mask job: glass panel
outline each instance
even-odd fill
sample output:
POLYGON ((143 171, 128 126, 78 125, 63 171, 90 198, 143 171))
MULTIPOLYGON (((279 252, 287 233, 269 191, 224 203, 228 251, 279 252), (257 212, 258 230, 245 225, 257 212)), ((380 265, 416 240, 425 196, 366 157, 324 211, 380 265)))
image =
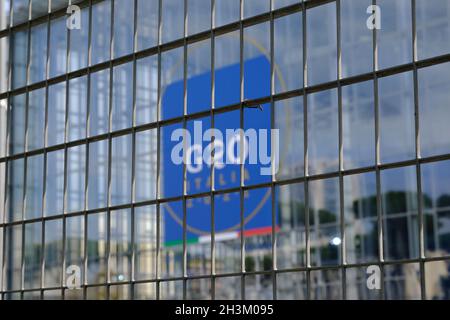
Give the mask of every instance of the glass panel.
POLYGON ((412 73, 404 73, 378 79, 379 103, 379 115, 380 119, 379 123, 380 129, 380 159, 382 163, 394 162, 413 159, 415 156, 415 130, 413 81, 413 77, 412 73))
POLYGON ((442 162, 431 163, 422 165, 422 192, 424 221, 425 227, 425 244, 426 256, 433 257, 445 256, 449 254, 450 250, 450 232, 448 225, 450 218, 450 161, 440 161, 442 162))
POLYGON ((66 202, 67 200, 65 211, 68 212, 72 212, 83 211, 85 207, 85 201, 86 159, 86 146, 84 145, 73 147, 68 149, 67 170, 67 179, 66 202))
POLYGON ((276 234, 277 240, 276 244, 277 256, 277 269, 281 270, 303 266, 305 265, 306 253, 305 207, 304 184, 294 184, 277 187, 276 191, 277 211, 276 215, 277 223, 277 230, 276 234))
MULTIPOLYGON (((89 39, 89 8, 82 8, 81 11, 81 22, 80 29, 70 29, 70 57, 69 70, 72 71, 78 70, 84 68, 88 65, 89 39)), ((93 19, 95 25, 98 21, 96 15, 93 19)))
MULTIPOLYGON (((105 283, 107 278, 107 272, 106 268, 107 262, 107 214, 103 212, 101 213, 88 215, 88 224, 87 228, 88 233, 87 246, 87 282, 90 284, 94 284, 105 283)), ((95 298, 98 298, 103 295, 103 291, 96 293, 99 295, 95 298)), ((89 290, 88 295, 89 297, 89 290)))
POLYGON ((450 53, 450 2, 443 0, 419 0, 416 4, 417 34, 418 54, 419 60, 450 53))
POLYGON ((62 282, 63 249, 63 229, 62 220, 53 220, 45 222, 45 258, 44 281, 44 286, 48 288, 49 287, 57 287, 61 286, 62 282))
MULTIPOLYGON (((239 31, 215 37, 215 107, 221 107, 241 102, 240 101, 240 51, 239 47, 240 39, 239 31)), ((231 0, 227 0, 230 4, 231 0)))
MULTIPOLYGON (((9 88, 10 83, 9 82, 9 54, 10 38, 9 36, 5 36, 1 38, 0 39, 0 50, 2 50, 2 54, 0 58, 0 93, 2 93, 6 92, 9 88)), ((1 30, 3 26, 2 21, 3 17, 1 17, 0 22, 0 30, 1 30)), ((0 7, 0 15, 2 14, 1 10, 2 10, 0 7)))
POLYGON ((137 300, 156 300, 156 283, 145 283, 143 284, 135 284, 134 289, 134 299, 137 300))
POLYGON ((92 17, 96 18, 92 20, 96 23, 92 23, 92 35, 91 44, 92 56, 91 61, 92 65, 94 65, 105 61, 110 58, 110 48, 111 26, 111 13, 112 1, 102 1, 97 3, 92 6, 92 17))
POLYGON ((90 97, 89 132, 90 136, 94 136, 108 132, 109 128, 109 103, 110 69, 105 70, 101 71, 91 74, 90 91, 90 97))
POLYGON ((240 237, 241 227, 240 193, 236 192, 234 193, 229 193, 216 195, 214 199, 215 229, 215 251, 216 249, 215 263, 216 273, 221 274, 239 272, 241 271, 241 241, 240 237))
POLYGON ((342 283, 341 276, 342 272, 338 269, 331 269, 329 270, 319 270, 311 271, 310 276, 311 287, 310 298, 313 300, 338 300, 342 299, 342 283))
POLYGON ((76 78, 69 81, 69 101, 68 124, 68 142, 78 140, 85 138, 86 134, 87 109, 86 105, 87 101, 87 78, 85 75, 84 77, 76 78))
POLYGON ((55 85, 49 86, 48 101, 48 120, 47 145, 50 146, 64 143, 65 134, 66 96, 66 82, 62 82, 55 85))
POLYGON ((302 52, 303 44, 302 21, 302 13, 296 13, 274 20, 274 55, 275 89, 276 93, 288 91, 301 88, 303 85, 303 56, 302 52))
POLYGON ((98 287, 93 287, 87 288, 87 300, 106 300, 107 298, 107 290, 105 286, 102 286, 98 287))
MULTIPOLYGON (((186 219, 187 229, 186 233, 187 247, 187 272, 188 276, 207 275, 211 273, 211 197, 204 197, 202 198, 187 199, 186 219)), ((198 286, 202 287, 199 283, 198 286)))
POLYGON ((37 291, 24 292, 23 295, 23 299, 21 300, 31 300, 29 301, 36 300, 41 300, 41 291, 39 290, 35 290, 37 291))
POLYGON ((30 61, 30 65, 29 84, 30 84, 45 80, 46 76, 47 50, 47 24, 41 24, 31 28, 30 61))
POLYGON ((270 23, 262 23, 254 26, 245 28, 244 33, 244 99, 254 99, 271 95, 270 94, 270 82, 271 76, 270 65, 270 23))
POLYGON ((378 60, 379 69, 383 69, 402 64, 408 63, 412 61, 412 34, 411 1, 407 0, 399 0, 395 1, 387 0, 378 0, 377 4, 382 12, 381 17, 381 29, 377 30, 378 60))
POLYGON ((64 181, 64 150, 58 150, 58 151, 47 153, 47 173, 46 182, 45 201, 44 216, 47 216, 61 214, 63 213, 64 181))
POLYGON ((103 140, 89 144, 89 148, 88 193, 88 209, 103 208, 107 206, 108 196, 108 140, 103 140))
POLYGON ((329 4, 323 5, 307 10, 307 34, 308 70, 308 85, 314 85, 334 80, 337 78, 337 57, 336 12, 336 5, 334 2, 329 4))
POLYGON ((418 263, 407 263, 409 264, 387 265, 384 269, 385 293, 385 298, 388 300, 417 300, 421 299, 420 282, 420 267, 418 263))
MULTIPOLYGON (((182 275, 183 267, 183 242, 184 238, 183 233, 183 210, 181 202, 164 203, 160 208, 161 212, 160 222, 161 226, 160 252, 161 260, 160 259, 161 267, 161 278, 177 277, 182 275)), ((161 296, 163 292, 161 287, 161 296)))
POLYGON ((215 23, 216 27, 228 24, 239 20, 240 16, 240 0, 215 0, 215 19, 216 17, 215 23))
POLYGON ((367 267, 363 267, 359 268, 350 268, 346 269, 346 300, 377 300, 381 298, 381 290, 373 290, 369 289, 367 284, 369 275, 371 274, 367 274, 367 267))
POLYGON ((368 28, 366 22, 368 17, 365 13, 368 7, 372 5, 372 0, 345 0, 341 2, 341 29, 342 71, 342 77, 344 78, 373 71, 373 52, 372 37, 373 31, 368 28))
POLYGON ((215 300, 237 300, 241 299, 241 287, 242 277, 219 277, 215 279, 215 300))
POLYGON ((27 171, 26 182, 25 219, 33 219, 38 218, 42 216, 43 185, 44 169, 44 155, 38 155, 31 157, 27 158, 27 171))
POLYGON ((111 191, 110 197, 111 205, 118 205, 132 202, 131 201, 131 173, 132 165, 130 160, 130 156, 132 153, 131 135, 127 135, 112 139, 111 164, 111 191))
POLYGON ((184 0, 166 0, 162 2, 162 43, 169 42, 184 37, 184 0))
POLYGON ((246 191, 244 195, 244 223, 245 251, 245 269, 247 272, 260 271, 268 271, 273 269, 272 248, 271 250, 272 238, 272 198, 271 189, 265 188, 246 191))
POLYGON ((273 0, 273 5, 274 9, 276 9, 290 5, 300 3, 303 1, 301 0, 273 0))
POLYGON ((19 31, 11 34, 10 43, 12 52, 11 53, 11 77, 12 89, 17 89, 17 88, 25 86, 27 81, 26 79, 27 75, 28 45, 28 31, 19 31))
POLYGON ((23 210, 24 181, 24 159, 19 159, 8 162, 8 183, 7 208, 5 213, 7 214, 6 221, 10 222, 22 220, 23 210))
POLYGON ((196 34, 211 28, 211 1, 197 0, 188 0, 187 3, 188 9, 187 7, 188 13, 188 31, 189 35, 196 34))
POLYGON ((450 73, 450 63, 447 63, 430 67, 419 70, 419 100, 420 131, 421 155, 425 157, 446 153, 450 151, 450 140, 449 135, 441 134, 448 131, 448 124, 450 117, 449 111, 450 73))
POLYGON ((385 170, 381 172, 381 189, 383 216, 384 232, 384 255, 387 260, 409 259, 418 257, 418 230, 417 201, 418 200, 417 189, 417 180, 415 167, 400 168, 385 170))
POLYGON ((10 26, 10 3, 8 2, 4 2, 6 3, 3 3, 1 8, 0 9, 0 30, 3 30, 10 26))
POLYGON ((277 275, 277 281, 276 285, 277 289, 277 300, 307 300, 307 292, 306 273, 302 272, 297 272, 295 273, 281 273, 277 275))
POLYGON ((127 63, 114 68, 113 73, 113 94, 112 117, 112 130, 115 131, 122 129, 132 127, 133 101, 133 63, 127 63))
POLYGON ((159 165, 161 178, 159 182, 159 187, 161 191, 160 198, 168 198, 182 195, 183 191, 183 184, 181 183, 173 184, 174 181, 183 181, 183 154, 181 149, 177 147, 183 147, 184 144, 182 135, 180 138, 176 133, 183 127, 181 123, 163 127, 162 126, 160 134, 160 158, 159 156, 160 163, 159 165), (179 163, 175 163, 172 159, 166 158, 170 156, 171 158, 176 157, 181 157, 179 163), (174 140, 172 142, 172 135, 174 140))
POLYGON ((178 48, 162 53, 161 60, 161 95, 162 103, 160 116, 162 120, 182 116, 184 112, 184 57, 183 48, 178 48))
POLYGON ((345 223, 346 245, 346 259, 349 264, 362 263, 378 260, 378 228, 377 209, 376 186, 376 177, 374 173, 361 173, 363 174, 352 175, 344 177, 344 211, 345 223))
POLYGON ((426 295, 427 299, 438 300, 450 300, 449 294, 450 284, 449 280, 450 276, 449 271, 450 267, 450 263, 447 261, 434 261, 425 264, 425 271, 426 295))
POLYGON ((10 143, 10 154, 14 154, 23 153, 25 149, 25 140, 26 106, 26 94, 20 94, 22 95, 13 96, 10 100, 11 105, 9 122, 10 134, 9 139, 10 143))
POLYGON ((157 183, 156 179, 157 175, 157 130, 155 129, 136 133, 135 169, 136 173, 135 180, 135 201, 138 202, 152 200, 156 199, 156 191, 157 183))
POLYGON ((66 24, 66 16, 60 18, 51 20, 50 25, 50 52, 49 79, 63 74, 66 72, 67 52, 67 38, 68 30, 66 24))
POLYGON ((123 0, 115 0, 114 3, 114 58, 117 58, 129 54, 133 52, 134 28, 134 5, 135 1, 123 0))
POLYGON ((244 18, 257 15, 270 11, 270 0, 244 0, 244 18))
POLYGON ((209 279, 195 279, 191 280, 188 280, 186 284, 186 300, 210 300, 211 298, 211 280, 209 279))
MULTIPOLYGON (((66 271, 69 266, 78 266, 81 270, 81 283, 85 282, 84 281, 84 226, 84 216, 76 216, 67 218, 66 223, 66 231, 65 256, 66 262, 65 260, 66 271)), ((82 298, 83 292, 80 290, 67 290, 65 294, 69 294, 70 299, 75 299, 82 298)), ((67 281, 67 275, 66 278, 67 281)))
POLYGON ((109 270, 112 282, 118 282, 130 280, 131 272, 132 245, 131 240, 131 211, 128 209, 125 210, 111 211, 110 232, 110 251, 109 270))
POLYGON ((249 275, 245 277, 245 300, 273 300, 273 280, 271 274, 265 274, 263 275, 249 275))
POLYGON ((182 300, 183 298, 183 281, 171 281, 169 282, 161 282, 160 285, 160 300, 182 300))
POLYGON ((130 290, 131 286, 127 285, 122 285, 118 286, 111 286, 110 289, 109 300, 126 300, 130 299, 131 294, 130 290))
POLYGON ((44 88, 29 92, 28 113, 28 122, 27 149, 32 150, 42 148, 44 147, 45 114, 46 92, 45 88, 44 88))
MULTIPOLYGON (((157 217, 156 206, 147 206, 145 207, 135 208, 135 261, 136 271, 135 276, 136 280, 151 280, 156 278, 157 248, 157 217)), ((144 291, 143 294, 146 295, 154 291, 146 287, 141 287, 144 291)))
POLYGON ((343 126, 344 168, 350 169, 375 165, 375 108, 373 94, 373 81, 364 82, 344 87, 342 89, 343 126))
POLYGON ((139 125, 151 123, 157 121, 158 88, 158 55, 154 55, 137 61, 136 74, 136 109, 135 124, 139 125))
POLYGON ((341 262, 341 246, 342 240, 340 230, 340 209, 339 186, 339 178, 332 178, 324 180, 317 180, 309 182, 309 223, 311 243, 311 263, 318 266, 329 265, 335 265, 341 262))
POLYGON ((17 225, 15 226, 9 226, 5 228, 5 250, 11 253, 5 255, 4 265, 3 269, 4 289, 7 290, 21 290, 21 281, 22 269, 21 265, 22 259, 22 225, 17 225))
POLYGON ((44 15, 48 13, 48 2, 47 0, 41 1, 43 0, 31 0, 32 4, 31 3, 32 11, 32 17, 33 19, 44 15))
POLYGON ((207 110, 209 110, 211 105, 211 40, 204 40, 206 41, 197 42, 188 46, 188 63, 187 86, 187 108, 189 114, 195 113, 207 110))
POLYGON ((140 51, 152 47, 156 46, 158 43, 158 30, 159 8, 159 0, 138 0, 137 9, 137 50, 140 51))
POLYGON ((308 134, 309 156, 309 173, 313 175, 329 172, 337 171, 339 167, 339 140, 338 117, 338 112, 337 91, 334 89, 308 95, 308 134))
POLYGON ((280 141, 283 141, 279 145, 279 169, 276 178, 277 180, 288 179, 303 176, 304 174, 304 119, 303 98, 299 97, 275 102, 275 126, 279 131, 280 141))

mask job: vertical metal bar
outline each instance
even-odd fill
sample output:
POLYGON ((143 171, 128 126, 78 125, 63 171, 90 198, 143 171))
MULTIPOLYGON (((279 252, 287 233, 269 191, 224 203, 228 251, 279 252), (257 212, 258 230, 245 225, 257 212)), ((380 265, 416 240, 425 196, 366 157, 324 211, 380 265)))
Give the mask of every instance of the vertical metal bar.
POLYGON ((343 114, 342 91, 341 81, 342 75, 342 64, 341 23, 341 0, 336 0, 336 11, 337 33, 337 75, 338 79, 337 81, 338 85, 337 89, 338 93, 338 106, 339 150, 339 219, 341 239, 340 252, 341 257, 339 262, 342 266, 341 273, 342 271, 342 297, 345 301, 347 296, 346 283, 346 245, 345 232, 344 185, 344 178, 342 173, 344 169, 343 146, 344 145, 343 138, 343 114))
MULTIPOLYGON (((215 256, 216 252, 215 241, 215 199, 214 195, 215 187, 215 151, 214 152, 213 161, 211 162, 210 175, 210 192, 211 214, 211 238, 210 242, 211 258, 211 299, 215 301, 215 277, 216 273, 215 256)), ((213 110, 215 109, 215 35, 214 31, 215 25, 215 0, 211 0, 211 19, 210 23, 211 33, 211 98, 211 110, 210 114, 211 124, 211 129, 214 130, 215 126, 215 119, 213 110)), ((215 136, 211 137, 212 150, 215 150, 215 141, 215 136)))
MULTIPOLYGON (((183 202, 182 206, 183 210, 183 279, 183 299, 186 300, 187 298, 187 230, 187 211, 186 206, 187 184, 187 172, 186 168, 187 158, 186 159, 187 152, 183 152, 183 156, 184 160, 183 165, 183 202)), ((184 59, 183 94, 183 101, 184 111, 183 128, 185 133, 186 131, 187 124, 186 117, 188 113, 187 106, 187 80, 188 70, 187 63, 188 57, 187 42, 186 38, 188 34, 188 11, 187 13, 188 0, 184 0, 184 43, 183 41, 184 56, 183 61, 184 59)), ((187 150, 187 144, 185 138, 183 144, 184 145, 183 150, 187 150)))
POLYGON ((418 70, 416 62, 418 60, 417 41, 417 31, 416 8, 416 0, 411 0, 412 30, 412 45, 413 67, 414 89, 414 99, 415 121, 415 142, 416 174, 418 203, 419 241, 420 276, 420 281, 421 299, 425 300, 427 298, 426 293, 425 264, 424 259, 426 258, 425 247, 425 232, 423 208, 422 183, 421 178, 421 167, 420 163, 421 153, 420 128, 419 84, 418 75, 418 70))
MULTIPOLYGON (((381 185, 380 158, 380 126, 379 122, 380 116, 379 105, 378 82, 378 77, 376 73, 378 70, 378 52, 377 29, 373 28, 372 37, 373 35, 373 67, 374 89, 375 120, 375 148, 376 170, 377 207, 378 240, 379 254, 378 265, 381 271, 380 284, 381 282, 380 298, 384 299, 384 254, 384 233, 383 220, 384 218, 382 206, 381 185)), ((372 0, 372 5, 377 5, 377 0, 372 0)))
POLYGON ((245 98, 244 91, 244 27, 243 23, 244 9, 244 0, 240 0, 240 25, 239 29, 240 33, 240 130, 240 178, 240 234, 241 264, 241 296, 244 301, 245 299, 245 248, 244 225, 244 192, 243 187, 245 183, 245 171, 243 159, 244 153, 244 137, 243 133, 244 127, 244 102, 245 98))
POLYGON ((304 140, 304 178, 305 176, 304 185, 305 211, 305 226, 306 248, 306 268, 307 266, 306 274, 307 300, 311 299, 311 263, 310 242, 309 199, 309 182, 308 184, 309 168, 308 129, 308 101, 306 91, 308 83, 308 63, 307 40, 307 13, 305 1, 303 0, 302 3, 302 28, 303 48, 302 52, 303 58, 303 110, 304 114, 303 118, 304 140))

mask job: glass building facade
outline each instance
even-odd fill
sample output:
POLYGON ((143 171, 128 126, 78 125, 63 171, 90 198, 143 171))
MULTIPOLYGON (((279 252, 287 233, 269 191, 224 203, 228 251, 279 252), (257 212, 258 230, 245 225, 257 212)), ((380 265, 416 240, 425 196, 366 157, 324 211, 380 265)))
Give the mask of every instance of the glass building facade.
MULTIPOLYGON (((450 1, 444 0, 84 0, 0 0, 0 299, 450 299, 450 55, 450 1), (280 168, 265 176, 251 163, 204 166, 200 168, 173 163, 173 131, 183 128, 193 134, 199 122, 204 129, 278 129, 280 168), (368 266, 380 267, 380 289, 372 290, 367 287, 368 266), (81 269, 81 288, 76 290, 67 287, 70 265, 81 269), (380 7, 381 29, 367 27, 371 4, 380 7), (67 15, 67 6, 75 4, 80 10, 67 15)), ((214 139, 207 135, 199 147, 206 148, 214 139)))

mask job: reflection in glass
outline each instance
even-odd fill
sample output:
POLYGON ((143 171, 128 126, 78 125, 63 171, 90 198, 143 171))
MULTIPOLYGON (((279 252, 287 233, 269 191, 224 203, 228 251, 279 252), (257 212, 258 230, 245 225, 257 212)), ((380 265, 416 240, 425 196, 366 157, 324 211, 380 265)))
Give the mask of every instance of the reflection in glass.
POLYGON ((171 281, 167 282, 160 282, 160 294, 159 299, 162 300, 179 300, 183 299, 183 281, 171 281))
POLYGON ((211 105, 211 40, 204 40, 206 41, 197 42, 188 46, 188 53, 187 96, 187 108, 189 114, 209 110, 211 105))
MULTIPOLYGON (((90 284, 94 284, 105 283, 107 278, 107 272, 106 268, 107 262, 107 214, 103 212, 102 213, 92 214, 88 215, 87 252, 87 282, 90 284)), ((98 295, 101 295, 101 292, 97 292, 98 295)))
POLYGON ((10 44, 12 48, 11 55, 11 85, 12 89, 16 89, 25 86, 27 81, 27 71, 28 49, 28 31, 19 31, 11 34, 10 39, 10 44))
POLYGON ((302 272, 296 272, 294 273, 279 273, 277 276, 277 280, 276 284, 277 290, 277 300, 307 300, 307 292, 306 273, 302 272))
POLYGON ((310 276, 311 287, 310 298, 313 300, 338 300, 342 299, 342 274, 341 270, 337 269, 331 269, 327 270, 319 270, 311 271, 310 276))
POLYGON ((217 27, 231 23, 239 20, 240 16, 240 0, 215 0, 215 19, 216 17, 215 26, 217 27))
MULTIPOLYGON (((136 280, 150 280, 155 279, 156 275, 157 249, 157 214, 155 206, 148 206, 144 207, 135 208, 135 226, 134 224, 135 232, 135 276, 136 280)), ((147 289, 151 288, 142 287, 142 290, 147 294, 147 289)))
POLYGON ((92 24, 91 54, 92 56, 91 60, 91 64, 94 65, 105 61, 110 58, 110 48, 111 26, 111 13, 112 1, 101 1, 92 5, 92 17, 95 17, 95 23, 92 24))
POLYGON ((424 157, 448 153, 450 149, 450 140, 449 135, 443 133, 448 131, 448 124, 450 115, 449 112, 450 72, 450 63, 446 63, 419 70, 419 104, 421 155, 424 157))
POLYGON ((339 145, 338 112, 337 91, 334 89, 308 95, 308 134, 309 156, 309 173, 313 175, 329 172, 337 171, 339 167, 339 155, 338 157, 339 145))
POLYGON ((93 136, 105 133, 109 130, 109 95, 110 73, 109 69, 107 69, 91 74, 90 89, 90 94, 89 135, 93 136))
POLYGON ((184 55, 183 48, 178 48, 162 53, 161 60, 161 97, 162 101, 161 112, 161 119, 163 120, 172 118, 182 116, 184 112, 184 65, 183 67, 184 55))
POLYGON ((65 212, 75 212, 84 210, 85 204, 85 182, 86 176, 85 172, 86 168, 86 145, 81 145, 67 149, 67 176, 66 205, 65 212))
POLYGON ((318 6, 307 11, 307 29, 308 75, 308 85, 314 85, 334 80, 337 78, 337 57, 336 12, 336 4, 334 2, 329 4, 318 6))
POLYGON ((47 175, 46 180, 45 201, 44 216, 46 216, 62 214, 63 210, 64 184, 64 150, 58 150, 47 154, 47 175))
POLYGON ((2 287, 6 290, 20 290, 21 288, 22 266, 21 268, 22 254, 22 225, 16 225, 14 226, 7 226, 5 229, 5 239, 4 248, 11 254, 6 254, 5 257, 3 271, 4 286, 2 287))
POLYGON ((158 87, 158 57, 156 54, 151 56, 137 61, 136 72, 136 111, 135 124, 138 125, 155 122, 157 119, 158 87))
POLYGON ((192 280, 188 280, 186 284, 186 299, 189 300, 210 300, 211 298, 211 280, 209 279, 194 279, 192 280))
POLYGON ((425 244, 426 256, 435 257, 448 255, 450 251, 450 230, 448 226, 450 219, 450 161, 440 161, 442 162, 431 163, 422 165, 422 195, 425 230, 425 244))
POLYGON ((449 300, 450 298, 449 290, 450 284, 450 263, 447 261, 434 261, 425 264, 425 278, 426 298, 434 300, 449 300))
POLYGON ((156 283, 144 283, 142 284, 135 284, 134 287, 134 299, 137 300, 156 300, 156 283))
POLYGON ((369 81, 342 87, 343 131, 343 143, 344 169, 350 169, 362 167, 371 166, 375 164, 375 110, 373 94, 373 82, 369 81))
POLYGON ((394 1, 388 0, 377 0, 377 4, 382 12, 381 17, 381 29, 377 30, 378 61, 379 69, 383 69, 402 64, 408 63, 412 61, 412 35, 411 0, 398 0, 394 1))
POLYGON ((405 167, 386 170, 381 171, 381 189, 384 231, 384 255, 387 260, 409 259, 418 257, 418 232, 417 199, 418 201, 417 190, 417 180, 415 167, 405 167))
POLYGON ((160 235, 160 262, 161 278, 168 278, 181 276, 183 271, 183 243, 184 239, 183 232, 183 210, 182 203, 178 201, 179 202, 172 202, 163 204, 160 208, 161 212, 160 221, 161 230, 160 235))
POLYGON ((345 223, 346 245, 346 259, 348 263, 364 263, 370 261, 378 261, 378 229, 376 189, 376 176, 373 172, 354 175, 344 176, 344 211, 345 223))
POLYGON ((156 191, 157 161, 157 131, 154 129, 136 133, 136 151, 135 159, 136 157, 135 169, 137 173, 135 177, 135 201, 138 202, 152 200, 156 199, 156 191))
POLYGON ((162 43, 166 43, 184 37, 184 0, 166 0, 162 2, 162 19, 161 23, 162 33, 162 43))
POLYGON ((378 81, 379 102, 380 150, 380 157, 381 163, 387 163, 413 159, 415 156, 415 128, 414 109, 413 76, 411 72, 409 73, 403 73, 387 77, 380 78, 378 81))
POLYGON ((132 153, 131 135, 126 135, 112 139, 111 164, 111 171, 110 204, 114 206, 131 202, 131 182, 132 184, 131 175, 132 165, 130 160, 130 156, 132 153))
POLYGON ((98 286, 96 287, 89 287, 87 288, 86 297, 87 300, 106 300, 107 298, 107 290, 106 286, 98 286))
POLYGON ((436 0, 432 1, 428 0, 418 0, 416 4, 417 34, 418 56, 419 60, 450 53, 450 3, 445 0, 436 0))
POLYGON ((341 3, 341 39, 342 61, 342 77, 344 78, 372 71, 373 64, 372 43, 372 39, 373 31, 368 28, 366 22, 368 17, 365 13, 368 7, 372 5, 372 0, 343 0, 341 3))
POLYGON ((158 43, 158 30, 159 0, 138 0, 137 5, 137 50, 139 51, 156 46, 158 43))
MULTIPOLYGON (((181 142, 182 137, 174 143, 170 140, 173 132, 178 129, 182 128, 181 122, 173 125, 167 126, 161 128, 159 141, 160 145, 160 154, 159 161, 160 173, 162 178, 158 181, 161 192, 160 195, 161 198, 168 198, 182 195, 183 191, 183 183, 172 183, 175 181, 183 181, 183 165, 174 165, 171 159, 165 159, 166 155, 171 155, 172 149, 176 144, 181 142)), ((182 157, 182 153, 180 150, 180 154, 182 157)))
POLYGON ((12 5, 13 17, 13 21, 12 25, 14 26, 23 23, 27 21, 29 17, 29 5, 30 1, 28 0, 13 0, 15 1, 11 1, 12 5))
MULTIPOLYGON (((70 54, 69 71, 75 71, 86 67, 88 63, 88 59, 89 45, 88 41, 89 39, 89 8, 82 8, 80 15, 80 23, 81 28, 79 29, 74 28, 70 30, 70 54)), ((93 17, 94 24, 98 23, 97 22, 97 18, 93 17)))
POLYGON ((62 82, 54 85, 49 86, 48 99, 48 117, 47 140, 47 145, 50 146, 64 143, 65 135, 66 102, 66 82, 62 82))
POLYGON ((133 52, 134 26, 133 20, 134 14, 134 5, 135 1, 123 0, 115 0, 114 3, 114 58, 117 58, 129 54, 133 52))
POLYGON ((240 201, 240 194, 236 192, 227 194, 216 195, 214 198, 215 230, 215 248, 216 252, 215 259, 216 274, 232 273, 241 271, 241 247, 240 232, 241 228, 240 201))
POLYGON ((88 182, 88 209, 103 208, 107 206, 108 186, 108 140, 103 140, 89 144, 89 159, 88 182))
POLYGON ((27 141, 27 150, 32 150, 42 148, 44 145, 45 116, 45 108, 46 92, 45 88, 40 89, 29 92, 28 113, 28 117, 31 121, 26 122, 28 126, 27 141))
POLYGON ((62 284, 63 246, 63 227, 62 220, 51 220, 46 222, 45 223, 45 247, 44 245, 45 253, 44 284, 45 288, 54 287, 60 287, 62 284))
POLYGON ((111 215, 110 228, 110 246, 109 269, 110 276, 112 282, 118 282, 130 280, 131 272, 132 245, 131 240, 131 212, 128 208, 124 210, 113 211, 109 214, 111 215))
POLYGON ((26 116, 25 112, 26 108, 26 94, 20 94, 22 95, 17 95, 10 98, 10 114, 9 118, 10 126, 9 146, 10 150, 9 149, 10 154, 14 154, 23 153, 25 149, 25 130, 26 116))
POLYGON ((10 222, 22 220, 23 210, 24 179, 24 159, 16 159, 8 162, 8 175, 7 180, 8 184, 7 189, 8 194, 7 199, 7 208, 5 213, 6 215, 6 222, 10 222))
POLYGON ((132 125, 133 103, 133 63, 127 63, 116 67, 113 70, 113 90, 112 121, 112 131, 116 131, 121 129, 128 128, 132 125))
POLYGON ((26 190, 25 209, 25 219, 33 219, 38 218, 42 216, 43 183, 44 171, 44 158, 42 154, 27 158, 26 190))
POLYGON ((309 182, 309 222, 311 245, 311 263, 318 266, 329 265, 337 265, 341 260, 340 256, 342 240, 340 232, 340 210, 339 187, 339 178, 332 178, 330 179, 313 181, 309 182))
POLYGON ((273 0, 273 5, 275 10, 276 9, 281 8, 286 6, 302 2, 302 0, 273 0))
POLYGON ((276 265, 279 270, 305 266, 306 252, 305 207, 304 185, 300 183, 301 184, 285 185, 277 187, 277 216, 279 229, 276 233, 277 241, 276 240, 277 261, 276 265))
POLYGON ((47 24, 41 24, 31 28, 30 51, 29 80, 29 84, 30 84, 45 80, 46 76, 47 49, 47 24))
MULTIPOLYGON (((3 50, 3 48, 8 48, 9 46, 9 42, 10 38, 9 36, 5 36, 1 38, 0 39, 0 47, 2 51, 2 55, 0 59, 0 79, 2 79, 2 81, 0 81, 0 94, 6 92, 9 88, 9 63, 9 50, 3 50)), ((0 30, 1 30, 3 26, 1 22, 0 23, 0 30)), ((2 13, 0 8, 0 10, 0 16, 2 13)), ((1 18, 0 21, 2 21, 3 17, 2 19, 1 18)))
POLYGON ((110 287, 109 300, 129 300, 131 297, 131 286, 129 285, 115 285, 117 286, 112 286, 110 287))
POLYGON ((187 0, 188 28, 188 34, 191 35, 196 34, 211 28, 211 1, 197 0, 187 0))
POLYGON ((76 78, 69 80, 69 93, 68 118, 67 122, 68 130, 68 142, 83 139, 86 135, 87 107, 86 108, 87 98, 87 78, 85 75, 84 77, 76 78))
POLYGON ((258 275, 251 275, 245 276, 245 300, 273 300, 273 280, 271 274, 265 274, 261 275, 257 274, 258 275))
POLYGON ((270 1, 272 0, 243 0, 244 4, 244 18, 254 16, 270 11, 270 1))
POLYGON ((367 267, 363 267, 359 268, 346 268, 346 300, 377 300, 381 298, 381 290, 374 290, 369 289, 367 285, 368 281, 368 276, 371 275, 367 273, 367 267))
POLYGON ((303 56, 302 52, 303 44, 302 21, 302 13, 296 13, 274 20, 274 52, 275 92, 278 93, 298 89, 303 86, 303 56))
POLYGON ((279 151, 279 169, 276 176, 277 180, 288 179, 303 176, 304 174, 304 120, 303 97, 298 97, 275 102, 275 126, 279 131, 280 138, 279 151))
POLYGON ((408 264, 388 265, 384 268, 385 296, 385 299, 390 300, 417 300, 421 299, 420 278, 420 267, 418 263, 406 263, 408 264))
POLYGON ((50 50, 49 54, 50 56, 49 75, 49 79, 63 74, 66 72, 67 48, 67 38, 68 30, 66 24, 66 16, 59 18, 51 20, 50 25, 50 36, 49 40, 50 46, 50 50))
POLYGON ((215 280, 215 300, 237 300, 241 299, 241 287, 242 277, 217 277, 215 280))
MULTIPOLYGON (((84 216, 74 216, 66 219, 65 250, 65 262, 66 266, 70 266, 74 265, 81 268, 81 284, 84 280, 84 233, 85 228, 84 221, 84 216)), ((69 299, 78 299, 80 295, 77 295, 77 291, 82 296, 82 291, 76 290, 69 290, 65 293, 71 294, 69 299)))

